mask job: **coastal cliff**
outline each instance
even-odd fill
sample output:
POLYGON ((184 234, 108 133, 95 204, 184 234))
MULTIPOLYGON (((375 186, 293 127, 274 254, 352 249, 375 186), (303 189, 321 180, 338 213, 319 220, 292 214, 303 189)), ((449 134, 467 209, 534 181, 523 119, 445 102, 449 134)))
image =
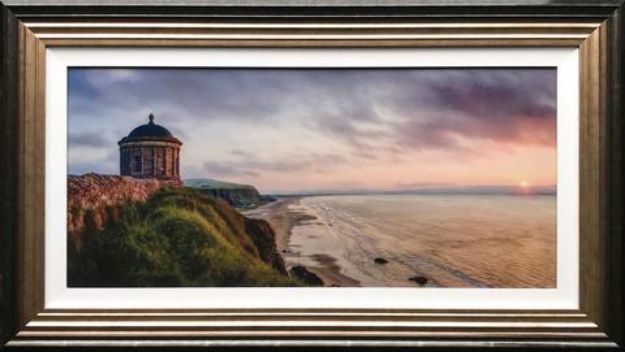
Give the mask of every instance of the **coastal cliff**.
POLYGON ((194 188, 205 194, 214 198, 222 199, 232 206, 239 208, 253 208, 273 200, 272 198, 260 195, 258 191, 254 186, 227 182, 202 178, 198 178, 194 179, 185 179, 184 182, 185 186, 194 188))
POLYGON ((68 179, 69 190, 68 232, 73 231, 74 235, 68 236, 68 286, 73 287, 182 287, 241 286, 293 286, 302 285, 299 281, 288 276, 283 260, 276 248, 274 233, 266 221, 246 218, 222 200, 213 198, 192 189, 167 181, 130 179, 125 177, 89 174, 68 179))
POLYGON ((67 225, 69 238, 79 249, 82 244, 82 236, 85 231, 94 231, 101 230, 106 222, 111 220, 115 221, 120 218, 120 206, 130 202, 144 202, 162 188, 167 187, 174 188, 181 187, 182 183, 176 179, 167 180, 151 179, 142 179, 112 175, 105 175, 91 173, 79 176, 67 176, 67 225))

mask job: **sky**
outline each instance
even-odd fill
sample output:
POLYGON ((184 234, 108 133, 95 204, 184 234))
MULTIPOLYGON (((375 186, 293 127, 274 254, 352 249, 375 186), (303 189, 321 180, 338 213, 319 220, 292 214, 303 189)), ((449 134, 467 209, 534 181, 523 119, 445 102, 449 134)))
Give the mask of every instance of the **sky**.
POLYGON ((263 193, 284 193, 362 190, 395 190, 438 187, 513 186, 521 187, 552 186, 556 184, 556 70, 551 68, 419 69, 228 69, 70 68, 68 76, 68 170, 70 174, 94 173, 119 174, 119 152, 117 142, 137 126, 148 122, 149 112, 154 114, 156 123, 165 127, 183 142, 180 159, 182 178, 207 178, 254 185, 263 193))

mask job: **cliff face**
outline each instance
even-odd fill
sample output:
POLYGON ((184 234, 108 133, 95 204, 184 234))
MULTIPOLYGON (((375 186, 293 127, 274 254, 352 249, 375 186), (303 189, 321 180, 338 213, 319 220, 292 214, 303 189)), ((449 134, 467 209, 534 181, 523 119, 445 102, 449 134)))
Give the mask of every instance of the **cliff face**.
POLYGON ((259 193, 254 189, 249 189, 241 188, 239 189, 198 189, 203 193, 214 198, 223 199, 231 205, 235 207, 245 208, 246 207, 252 207, 262 203, 262 200, 259 193))
POLYGON ((286 267, 282 257, 277 250, 275 238, 275 234, 269 224, 265 220, 245 218, 245 230, 249 235, 253 241, 258 251, 258 255, 264 262, 269 264, 283 275, 287 275, 286 267))
POLYGON ((82 245, 82 235, 86 230, 93 231, 101 230, 106 222, 110 220, 116 221, 120 218, 119 210, 121 205, 130 202, 144 202, 160 189, 166 187, 179 187, 183 184, 178 180, 140 179, 111 175, 103 175, 91 173, 80 176, 69 176, 67 180, 67 207, 68 211, 67 218, 68 235, 78 250, 82 245))
POLYGON ((204 194, 214 198, 225 200, 229 205, 240 208, 251 208, 266 203, 269 199, 260 195, 256 188, 250 185, 239 184, 209 179, 186 179, 184 182, 185 186, 197 189, 204 194))

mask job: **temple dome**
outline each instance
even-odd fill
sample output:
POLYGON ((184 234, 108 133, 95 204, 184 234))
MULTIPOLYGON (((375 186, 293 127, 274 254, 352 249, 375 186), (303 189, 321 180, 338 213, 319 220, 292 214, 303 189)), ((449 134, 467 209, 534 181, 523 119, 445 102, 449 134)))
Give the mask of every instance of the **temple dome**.
POLYGON ((138 178, 180 179, 180 150, 183 143, 176 138, 164 127, 154 123, 154 116, 150 114, 148 123, 135 128, 125 137, 118 142, 120 154, 120 175, 138 178))
POLYGON ((154 122, 154 115, 150 113, 149 117, 149 121, 147 124, 141 125, 133 129, 128 135, 129 136, 123 138, 120 142, 126 142, 134 140, 143 140, 150 139, 148 140, 160 139, 169 141, 174 142, 179 142, 171 133, 171 132, 164 127, 155 123, 154 122))

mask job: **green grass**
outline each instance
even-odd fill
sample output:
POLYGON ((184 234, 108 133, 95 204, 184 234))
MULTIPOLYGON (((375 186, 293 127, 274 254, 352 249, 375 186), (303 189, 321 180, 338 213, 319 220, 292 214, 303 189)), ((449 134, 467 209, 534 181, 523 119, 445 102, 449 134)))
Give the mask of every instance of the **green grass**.
POLYGON ((79 253, 69 242, 68 282, 71 287, 215 287, 238 286, 299 286, 298 282, 280 273, 259 258, 258 250, 251 236, 245 231, 245 218, 224 202, 203 195, 197 191, 186 188, 161 190, 145 203, 124 205, 120 210, 121 218, 115 223, 108 223, 104 229, 84 234, 83 245, 79 253))

